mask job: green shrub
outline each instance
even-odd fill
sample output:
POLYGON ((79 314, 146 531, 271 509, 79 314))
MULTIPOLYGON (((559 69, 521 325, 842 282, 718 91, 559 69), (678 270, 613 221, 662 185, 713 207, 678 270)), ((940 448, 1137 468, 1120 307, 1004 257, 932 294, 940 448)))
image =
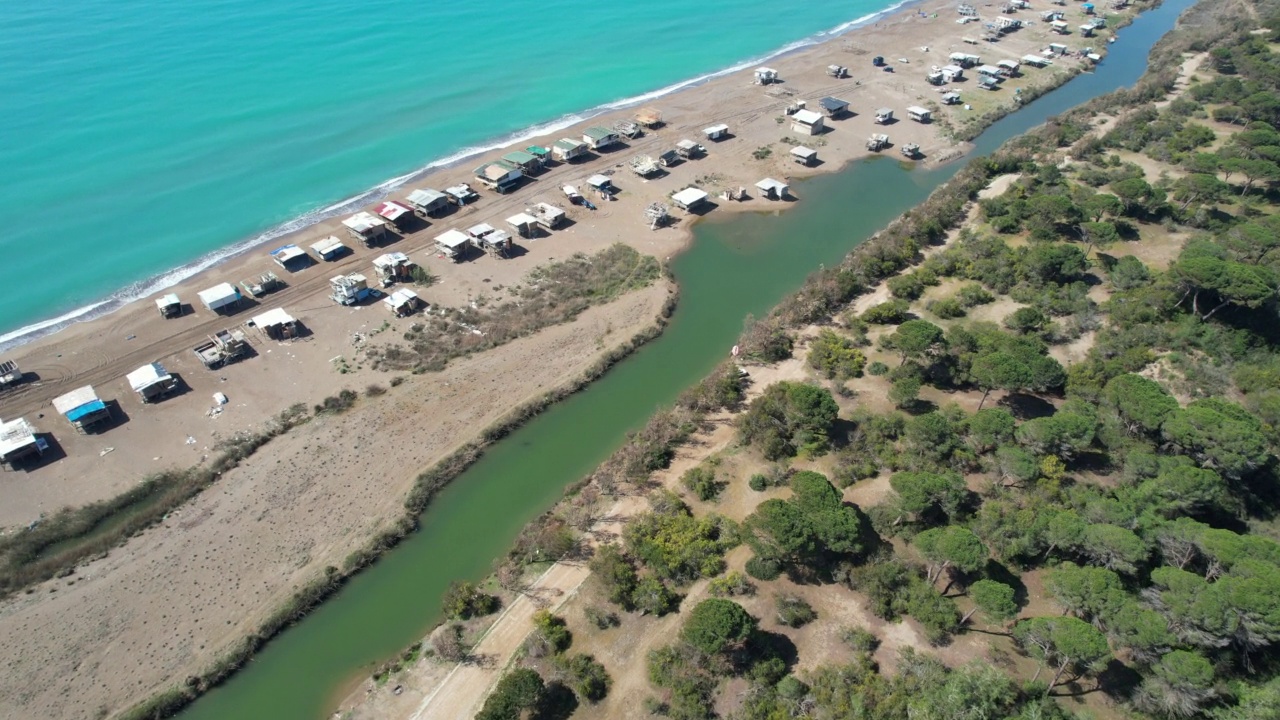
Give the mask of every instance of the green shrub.
POLYGON ((900 324, 909 318, 909 304, 906 300, 894 299, 873 306, 864 311, 861 317, 863 321, 871 324, 894 325, 900 324))
POLYGON ((867 368, 868 373, 873 376, 882 376, 889 372, 890 368, 884 363, 880 361, 873 361, 867 368))
POLYGON ((967 313, 965 307, 961 304, 959 300, 952 298, 947 298, 928 302, 926 308, 941 319, 953 319, 964 317, 967 313))
POLYGON ((714 466, 709 463, 704 463, 685 472, 681 479, 682 485, 702 501, 708 501, 716 498, 728 483, 716 480, 716 472, 714 466))
POLYGON ((777 611, 777 618, 779 623, 793 628, 799 628, 813 621, 817 616, 811 605, 801 598, 793 596, 779 596, 776 601, 777 611))
POLYGON ((856 346, 854 342, 828 329, 823 329, 811 343, 808 358, 808 364, 829 379, 847 379, 861 376, 865 361, 865 356, 856 346))
POLYGON ((733 571, 723 576, 715 578, 709 583, 708 591, 712 596, 719 597, 750 595, 755 593, 756 588, 741 572, 733 571))
POLYGON ((763 558, 759 556, 754 556, 745 563, 745 569, 748 575, 762 581, 771 581, 776 579, 780 576, 782 568, 780 563, 776 559, 770 558, 763 558))
POLYGON ((874 652, 878 647, 880 642, 877 636, 864 628, 856 627, 848 627, 843 629, 841 636, 843 641, 853 650, 861 652, 874 652))
POLYGON ((756 492, 761 492, 767 489, 769 485, 767 478, 762 474, 757 473, 751 476, 748 482, 749 487, 756 492))

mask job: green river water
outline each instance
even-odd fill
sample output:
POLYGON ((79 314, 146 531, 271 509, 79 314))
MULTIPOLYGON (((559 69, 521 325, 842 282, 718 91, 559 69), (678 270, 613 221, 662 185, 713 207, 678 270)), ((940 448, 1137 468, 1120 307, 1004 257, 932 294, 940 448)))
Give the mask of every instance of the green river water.
MULTIPOLYGON (((958 170, 958 163, 930 171, 917 170, 888 156, 859 162, 841 172, 801 183, 792 190, 801 200, 788 212, 775 215, 747 215, 698 223, 692 247, 673 261, 673 271, 681 288, 680 303, 666 331, 580 393, 556 405, 489 449, 483 458, 442 491, 421 519, 422 528, 307 617, 275 639, 240 673, 202 698, 180 716, 185 720, 260 718, 314 720, 332 709, 335 690, 422 637, 439 618, 439 597, 452 579, 481 578, 512 543, 521 527, 556 501, 566 485, 581 478, 619 446, 626 434, 727 357, 748 313, 761 316, 821 264, 837 263, 851 248, 928 195, 958 170)), ((971 157, 991 152, 1004 141, 1069 108, 1114 89, 1131 85, 1144 71, 1148 50, 1194 0, 1170 0, 1124 29, 1097 72, 1081 76, 992 126, 977 142, 971 157)))

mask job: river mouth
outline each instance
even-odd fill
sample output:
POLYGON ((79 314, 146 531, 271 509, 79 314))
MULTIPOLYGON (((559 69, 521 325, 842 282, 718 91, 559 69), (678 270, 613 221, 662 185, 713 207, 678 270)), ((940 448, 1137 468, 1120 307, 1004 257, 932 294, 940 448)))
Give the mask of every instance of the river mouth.
MULTIPOLYGON (((452 579, 479 578, 510 545, 522 526, 559 499, 564 487, 590 472, 633 430, 726 357, 748 314, 761 316, 819 266, 838 262, 851 248, 921 201, 959 170, 959 163, 928 170, 913 169, 885 157, 854 162, 839 173, 802 182, 795 191, 805 200, 787 213, 712 219, 697 225, 691 246, 671 263, 682 296, 665 332, 584 390, 552 407, 487 450, 485 456, 442 491, 421 519, 422 529, 361 574, 301 622, 275 639, 244 669, 182 713, 183 718, 265 717, 309 719, 322 717, 335 701, 334 694, 373 666, 419 639, 438 618, 438 599, 452 579)), ((1073 106, 1136 81, 1145 70, 1147 52, 1194 0, 1173 0, 1138 17, 1094 73, 1086 73, 993 125, 975 141, 970 158, 987 154, 1012 137, 1073 106)))

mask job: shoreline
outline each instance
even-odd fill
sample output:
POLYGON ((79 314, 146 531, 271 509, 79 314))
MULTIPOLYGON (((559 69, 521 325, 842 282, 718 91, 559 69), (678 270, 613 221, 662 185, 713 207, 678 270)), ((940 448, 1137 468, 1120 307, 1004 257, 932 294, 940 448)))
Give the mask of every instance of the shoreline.
MULTIPOLYGON (((699 161, 685 166, 703 171, 726 167, 735 168, 731 163, 738 162, 742 167, 746 167, 748 173, 756 173, 759 166, 741 158, 734 158, 732 152, 734 148, 740 151, 739 155, 746 154, 754 142, 750 142, 750 137, 744 130, 742 141, 729 141, 734 143, 733 147, 714 146, 714 152, 713 159, 699 161), (722 154, 722 150, 728 150, 723 161, 714 158, 722 154)), ((672 233, 666 233, 646 234, 648 229, 631 229, 631 235, 635 241, 646 248, 654 246, 668 250, 660 256, 669 257, 672 253, 677 252, 689 245, 691 235, 688 231, 688 224, 682 223, 676 227, 676 231, 672 233)), ((866 153, 857 151, 844 154, 835 153, 824 167, 803 171, 793 170, 789 162, 787 168, 788 172, 794 172, 796 176, 805 177, 820 173, 826 173, 839 170, 860 157, 864 157, 866 153)), ((946 142, 936 137, 929 126, 919 126, 904 123, 894 126, 891 132, 900 137, 905 133, 910 132, 930 143, 927 147, 931 150, 943 147, 953 147, 953 143, 946 142)), ((523 199, 507 196, 501 196, 495 197, 488 194, 483 194, 484 201, 479 209, 488 216, 501 217, 499 208, 503 206, 510 206, 517 201, 531 201, 531 193, 524 190, 515 192, 515 196, 524 195, 523 199)), ((772 100, 763 109, 751 108, 743 112, 754 112, 757 116, 754 120, 757 125, 754 129, 755 137, 772 137, 776 141, 776 135, 780 133, 773 126, 771 122, 761 122, 758 117, 763 114, 767 115, 770 108, 776 107, 778 100, 772 100), (762 124, 771 132, 766 133, 758 126, 762 124)), ((726 211, 741 212, 776 212, 786 207, 786 204, 762 204, 759 200, 732 206, 722 204, 716 214, 726 211)), ((457 269, 460 276, 470 271, 473 276, 472 281, 476 280, 480 274, 493 274, 497 267, 492 260, 482 259, 467 266, 451 266, 457 269)), ((866 85, 857 86, 850 80, 845 83, 850 92, 855 92, 854 87, 860 87, 857 91, 860 101, 857 106, 863 120, 867 120, 867 108, 876 106, 868 103, 865 98, 865 94, 872 94, 877 89, 866 85)), ((694 97, 684 96, 690 100, 701 101, 696 108, 687 112, 695 116, 696 128, 707 122, 699 118, 707 118, 706 101, 715 97, 696 97, 698 95, 709 95, 713 90, 709 90, 705 93, 692 93, 694 97), (700 113, 697 108, 703 108, 700 113)), ((313 299, 317 296, 316 288, 322 284, 323 278, 315 272, 311 272, 308 283, 299 283, 302 287, 292 289, 291 297, 295 300, 299 299, 298 295, 305 290, 307 285, 312 286, 309 296, 304 295, 301 299, 305 300, 309 297, 313 299)), ((886 33, 897 32, 903 36, 918 36, 918 33, 911 33, 916 28, 905 21, 912 18, 905 18, 903 23, 886 29, 886 33)), ((578 223, 583 229, 589 231, 596 227, 595 222, 604 220, 608 215, 602 214, 598 216, 590 215, 582 216, 578 223), (590 228, 586 227, 590 221, 590 228)), ((718 91, 729 97, 739 97, 746 96, 748 91, 741 89, 736 85, 731 86, 727 83, 722 83, 718 91)), ((569 236, 559 233, 555 233, 548 239, 557 246, 569 245, 568 250, 573 250, 577 246, 572 246, 569 236)), ((613 237, 609 233, 610 229, 615 234, 619 232, 618 221, 608 221, 614 223, 603 232, 604 237, 592 237, 591 240, 608 242, 613 237)), ((1050 76, 1058 81, 1054 85, 1059 84, 1070 77, 1070 73, 1045 73, 1039 77, 1050 76)), ((433 235, 444 229, 451 220, 447 218, 444 223, 437 222, 432 225, 432 230, 427 231, 429 235, 433 235)), ((601 162, 594 161, 585 165, 571 166, 571 172, 586 172, 585 166, 601 167, 601 162)), ((862 125, 857 119, 840 121, 834 126, 843 129, 849 127, 853 124, 862 125)), ((617 153, 605 155, 602 159, 610 164, 623 158, 617 153)), ((452 284, 445 291, 451 294, 454 300, 461 300, 460 291, 454 290, 452 284)), ((657 140, 665 139, 674 140, 667 132, 654 133, 657 140)), ((830 39, 828 43, 820 44, 816 48, 826 47, 828 55, 838 49, 830 47, 830 39)), ((838 142, 843 138, 847 137, 845 133, 840 133, 833 136, 827 136, 834 142, 838 142)), ((806 49, 820 55, 813 47, 794 50, 795 55, 803 55, 806 49)), ((951 18, 942 19, 946 26, 954 35, 956 28, 950 25, 951 18)), ((655 138, 646 137, 644 141, 635 144, 642 147, 647 144, 652 144, 655 138)), ((514 271, 520 267, 513 261, 501 261, 502 264, 510 264, 510 269, 514 271)), ((880 87, 880 96, 894 96, 893 92, 886 92, 886 88, 880 87)), ((467 279, 454 277, 448 281, 451 283, 463 281, 467 279)), ((1020 45, 1025 44, 1021 38, 1016 37, 1011 39, 1020 45)), ((362 252, 357 254, 363 256, 359 259, 366 260, 370 253, 362 252)), ((898 104, 905 100, 909 102, 911 98, 897 97, 898 104)), ((714 81, 707 81, 703 87, 710 87, 715 85, 714 81)), ((856 136, 853 140, 853 145, 860 145, 861 141, 856 136)), ((118 323, 112 327, 117 329, 129 327, 118 323)), ((908 15, 900 8, 896 11, 902 16, 908 15)), ((143 308, 146 315, 151 316, 150 308, 143 308)), ((172 342, 172 338, 161 338, 162 342, 172 342)), ((375 535, 369 535, 361 545, 366 543, 375 535)), ((616 207, 626 207, 626 203, 617 203, 616 207)), ((628 186, 633 181, 628 174, 627 179, 628 186)), ((832 154, 834 149, 829 149, 823 154, 832 154)), ((332 305, 324 304, 323 307, 332 310, 332 305)), ((1013 93, 1001 93, 1002 97, 1007 97, 1013 93)), ((598 243, 594 243, 588 247, 599 247, 598 243)), ((754 88, 749 91, 753 94, 759 88, 754 88)), ((154 318, 147 318, 152 323, 156 322, 154 318)), ((223 319, 218 319, 214 322, 223 323, 223 319)), ((315 355, 318 351, 312 349, 311 354, 315 355)), ((657 191, 650 188, 650 195, 657 191)), ((679 176, 681 171, 677 170, 674 174, 679 176)), ((861 135, 860 129, 854 135, 861 135)), ((913 66, 911 70, 915 70, 919 66, 913 66)), ((419 233, 417 240, 423 239, 419 233)), ((269 382, 270 378, 259 382, 269 382)), ((224 649, 232 646, 224 644, 224 649)), ((679 97, 679 93, 671 97, 679 97)), ((628 156, 631 152, 624 151, 628 156)), ((290 350, 291 354, 297 350, 290 350)), ((298 395, 291 395, 296 399, 298 395)), ((429 463, 428 467, 435 467, 429 463)), ((766 121, 771 119, 765 116, 766 121)), ((401 249, 398 246, 392 249, 401 249)), ((423 382, 422 379, 414 382, 423 382)), ((908 140, 913 137, 908 135, 908 140)), ((252 362, 264 362, 256 360, 252 362)), ((375 377, 383 377, 381 374, 375 377)), ((545 173, 542 177, 547 178, 545 173)), ((334 265, 335 269, 340 266, 334 265)), ((272 609, 279 605, 275 604, 272 609)), ((487 278, 483 281, 488 282, 487 278)), ((857 68, 863 70, 866 68, 857 68)))
POLYGON ((130 283, 101 299, 50 318, 33 322, 13 330, 0 332, 0 353, 8 353, 80 323, 91 322, 118 312, 131 304, 161 293, 201 274, 212 271, 266 245, 376 202, 387 199, 405 185, 424 179, 434 173, 455 168, 470 160, 559 132, 609 113, 639 107, 643 104, 698 87, 723 77, 824 44, 899 12, 924 4, 926 0, 899 0, 891 6, 784 45, 763 55, 737 62, 733 65, 648 92, 565 114, 555 119, 528 126, 457 151, 320 208, 308 212, 202 255, 186 263, 130 283))

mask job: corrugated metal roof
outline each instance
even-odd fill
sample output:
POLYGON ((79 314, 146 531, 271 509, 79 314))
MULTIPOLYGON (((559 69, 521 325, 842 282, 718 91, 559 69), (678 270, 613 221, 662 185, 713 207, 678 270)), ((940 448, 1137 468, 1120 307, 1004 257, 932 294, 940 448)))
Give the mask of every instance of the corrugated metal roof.
POLYGON ((804 109, 796 112, 793 117, 796 121, 808 125, 812 125, 822 121, 822 115, 814 111, 804 109))
POLYGON ((36 443, 35 428, 24 418, 18 418, 7 422, 0 420, 0 458, 36 443))
POLYGON ((155 384, 172 380, 172 377, 157 361, 143 366, 128 374, 126 378, 133 390, 139 392, 148 387, 155 384))
POLYGON ((54 399, 52 403, 56 411, 64 415, 77 408, 100 400, 91 385, 86 385, 64 394, 54 399))
POLYGON ((584 132, 584 136, 597 141, 616 135, 613 131, 607 128, 600 126, 588 127, 584 132))
POLYGON ((437 243, 450 248, 456 248, 469 242, 470 238, 464 233, 456 229, 451 229, 434 238, 437 243))
POLYGON ((256 316, 252 319, 252 323, 259 328, 263 328, 294 323, 295 319, 282 308, 276 308, 256 316))

